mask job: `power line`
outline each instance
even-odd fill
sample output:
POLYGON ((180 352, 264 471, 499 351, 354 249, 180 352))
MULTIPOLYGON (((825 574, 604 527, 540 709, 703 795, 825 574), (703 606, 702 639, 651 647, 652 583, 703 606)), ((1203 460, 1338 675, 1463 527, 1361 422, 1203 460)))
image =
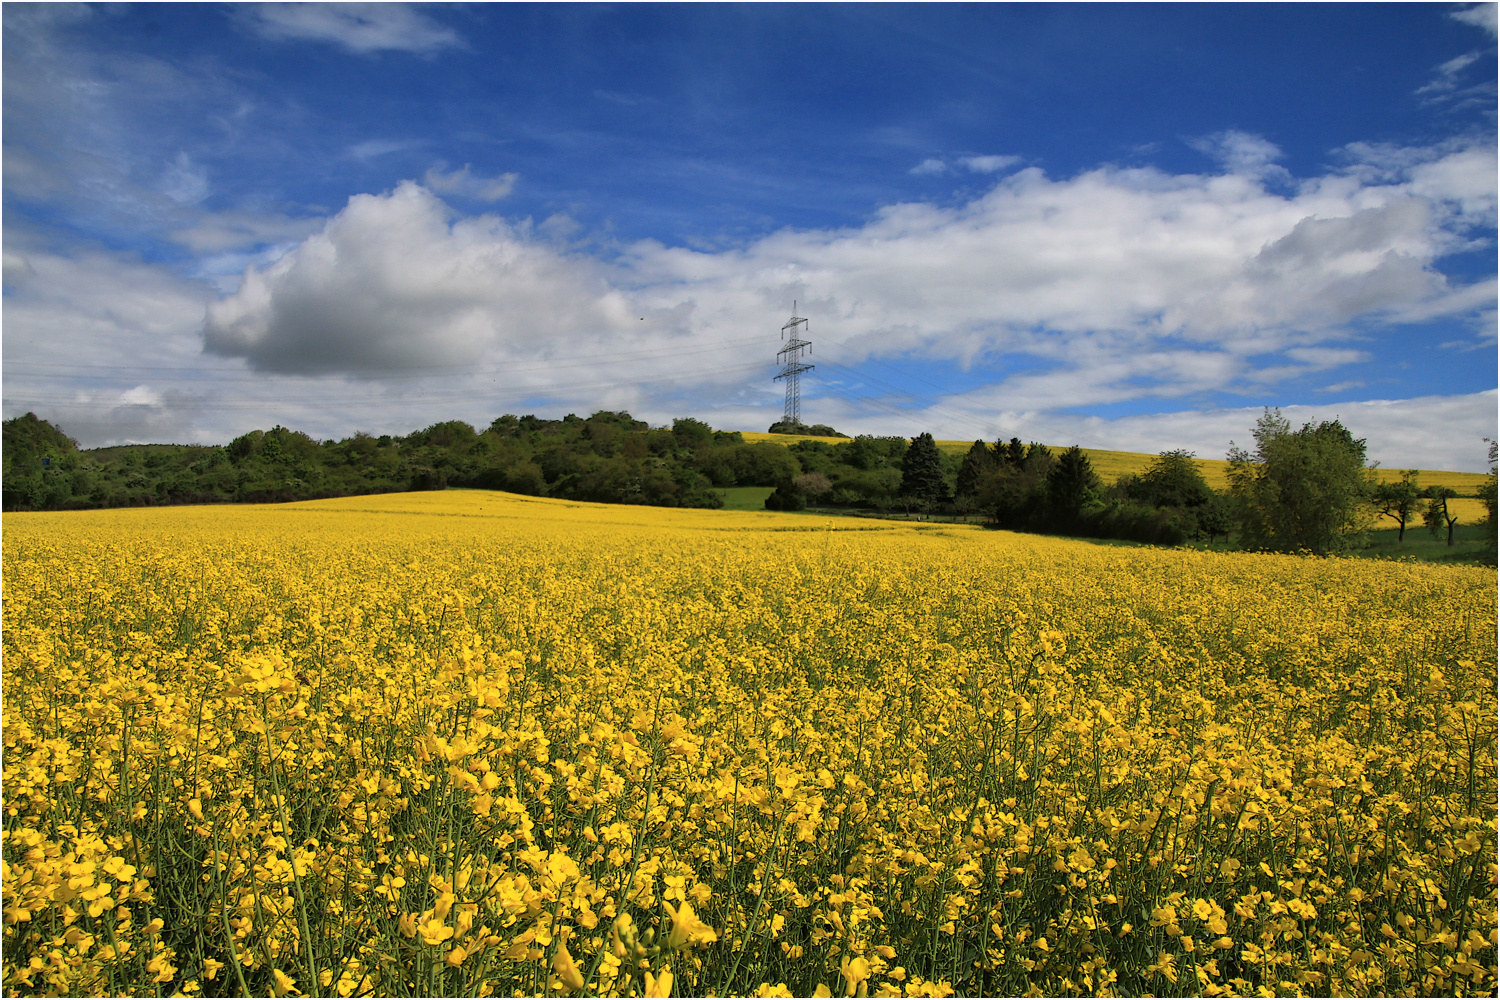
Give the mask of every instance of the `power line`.
MULTIPOLYGON (((493 402, 514 401, 531 397, 543 397, 560 392, 619 387, 619 379, 555 383, 490 392, 478 390, 446 390, 440 393, 403 394, 396 398, 403 404, 460 399, 468 401, 493 402)), ((357 397, 340 395, 331 396, 325 392, 315 396, 256 396, 229 400, 215 399, 211 405, 217 409, 249 409, 272 405, 343 405, 373 402, 368 394, 357 397)), ((121 406, 140 405, 116 400, 81 400, 65 396, 12 394, 10 399, 17 405, 40 404, 75 409, 113 409, 121 406)), ((633 380, 631 384, 654 384, 678 381, 684 378, 704 378, 764 370, 763 363, 741 363, 733 365, 633 380)), ((204 397, 168 398, 149 404, 169 409, 188 409, 204 405, 208 401, 204 397)))
POLYGON ((448 377, 470 377, 513 374, 562 368, 588 367, 631 359, 648 360, 668 356, 696 355, 737 349, 761 342, 760 338, 746 338, 719 344, 687 349, 668 347, 571 356, 536 364, 529 363, 480 368, 469 365, 413 366, 402 372, 392 372, 386 369, 349 369, 329 373, 265 372, 258 374, 240 369, 205 369, 176 366, 117 366, 18 361, 7 362, 6 369, 12 373, 42 378, 72 378, 102 381, 169 381, 246 383, 263 381, 269 377, 298 378, 321 378, 352 376, 364 381, 409 380, 448 377), (26 371, 27 368, 55 368, 64 370, 56 374, 42 371, 26 371), (181 376, 165 375, 161 372, 189 373, 181 376), (94 370, 118 374, 87 374, 94 370), (208 374, 216 372, 232 372, 228 375, 208 374))

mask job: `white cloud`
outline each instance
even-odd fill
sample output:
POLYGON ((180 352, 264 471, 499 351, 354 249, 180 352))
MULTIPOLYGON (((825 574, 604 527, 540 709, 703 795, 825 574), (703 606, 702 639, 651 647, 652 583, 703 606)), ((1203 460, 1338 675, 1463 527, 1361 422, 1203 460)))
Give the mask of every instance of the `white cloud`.
POLYGON ((463 44, 456 33, 402 3, 353 3, 263 3, 248 9, 242 14, 255 32, 268 39, 328 42, 358 54, 386 51, 403 51, 426 54, 463 44))
MULTIPOLYGON (((1358 362, 1365 351, 1345 344, 1349 324, 1473 314, 1495 297, 1491 283, 1454 287, 1434 266, 1462 219, 1441 205, 1481 206, 1494 195, 1478 177, 1485 154, 1469 149, 1409 160, 1398 178, 1364 184, 1343 173, 1307 183, 1291 194, 1269 193, 1258 177, 1270 153, 1242 135, 1222 140, 1245 173, 1173 176, 1149 169, 1100 169, 1061 181, 1024 169, 961 207, 894 204, 859 229, 778 232, 740 250, 712 252, 641 243, 613 262, 563 253, 529 227, 486 216, 455 221, 429 189, 408 181, 386 196, 358 196, 320 232, 270 266, 250 268, 236 293, 210 307, 205 332, 207 349, 277 371, 361 373, 424 364, 476 363, 483 358, 538 358, 594 346, 601 377, 612 369, 610 353, 732 342, 798 300, 815 333, 834 338, 846 363, 910 354, 969 364, 1009 352, 1043 359, 1048 370, 1003 381, 995 392, 1020 393, 1030 406, 1048 409, 1259 385, 1358 362)), ((437 178, 475 182, 461 171, 437 178)))
MULTIPOLYGON (((203 285, 121 256, 59 256, 6 246, 6 408, 64 397, 35 364, 159 366, 182 374, 107 387, 73 380, 68 410, 94 422, 61 421, 77 437, 109 433, 99 412, 181 430, 175 439, 221 439, 277 420, 324 437, 380 427, 392 433, 453 416, 483 424, 500 411, 624 408, 652 421, 694 412, 722 426, 759 427, 780 409, 779 387, 769 381, 776 329, 794 298, 811 321, 818 372, 804 405, 809 418, 862 431, 904 433, 921 424, 946 437, 1019 436, 1152 451, 1180 444, 1216 455, 1254 422, 1242 414, 1093 421, 1063 413, 1067 408, 1189 399, 1226 391, 1256 396, 1278 381, 1324 371, 1325 393, 1352 390, 1381 325, 1450 315, 1493 332, 1494 280, 1455 286, 1433 266, 1494 209, 1493 150, 1483 146, 1422 151, 1379 148, 1346 170, 1270 192, 1259 175, 1264 158, 1241 158, 1242 172, 1177 176, 1150 169, 1099 169, 1061 180, 1023 169, 963 205, 892 204, 859 228, 778 232, 732 251, 700 251, 643 241, 609 257, 565 249, 548 225, 455 215, 428 187, 408 181, 386 194, 357 196, 315 230, 256 251, 217 249, 209 279, 257 254, 232 292, 214 300, 203 285), (907 358, 971 367, 968 392, 871 402, 840 393, 836 382, 867 359, 907 358), (199 378, 207 371, 241 371, 242 383, 199 378)), ((1400 456, 1400 423, 1447 410, 1430 398, 1419 412, 1395 403, 1347 403, 1400 456)), ((429 180, 475 186, 499 181, 441 167, 429 180)), ((1459 430, 1479 425, 1470 399, 1459 430)), ((306 220, 273 219, 263 234, 306 220)), ((250 231, 221 243, 251 244, 250 231)))
MULTIPOLYGON (((6 251, 6 283, 12 289, 5 302, 4 344, 7 362, 77 365, 175 365, 195 360, 201 351, 201 325, 203 309, 212 296, 208 287, 175 277, 166 269, 123 255, 94 251, 70 256, 23 248, 6 251)), ((6 368, 7 395, 16 371, 6 368)))
POLYGON ((1231 173, 1256 177, 1274 174, 1286 175, 1284 169, 1274 163, 1282 154, 1280 149, 1263 137, 1234 130, 1228 130, 1190 141, 1191 146, 1212 158, 1231 173))
MULTIPOLYGON (((1468 395, 1422 397, 1400 400, 1360 400, 1281 407, 1283 415, 1294 425, 1338 418, 1357 438, 1366 438, 1368 458, 1387 468, 1418 468, 1484 472, 1486 449, 1483 438, 1496 436, 1497 394, 1492 390, 1468 395)), ((1078 440, 1086 445, 1152 453, 1162 449, 1161 441, 1193 450, 1202 458, 1225 458, 1230 440, 1245 444, 1251 439, 1251 429, 1262 411, 1258 406, 1235 409, 1181 412, 1105 420, 1091 418, 1055 420, 1038 425, 1038 430, 1057 442, 1078 440)))
POLYGON ((4 411, 7 417, 30 411, 57 423, 85 446, 154 441, 202 442, 220 440, 229 427, 216 421, 211 382, 194 387, 191 380, 172 380, 173 373, 188 373, 201 367, 201 319, 210 289, 128 256, 95 251, 70 256, 23 248, 6 252, 4 411))
POLYGON ((1479 58, 1479 53, 1472 52, 1450 59, 1436 68, 1437 76, 1431 81, 1417 90, 1416 94, 1441 94, 1453 91, 1458 85, 1458 79, 1463 70, 1479 58))
POLYGON ((1456 20, 1470 24, 1485 30, 1494 38, 1497 33, 1497 10, 1500 10, 1500 6, 1492 2, 1485 2, 1476 4, 1464 10, 1451 13, 1450 16, 1456 20))
POLYGON ((934 158, 927 158, 908 172, 914 175, 933 175, 945 173, 949 167, 941 160, 934 158))
POLYGON ((457 195, 481 201, 491 202, 500 200, 511 194, 519 175, 512 172, 489 178, 471 172, 470 164, 466 164, 461 168, 445 174, 441 164, 429 169, 424 176, 424 186, 439 194, 457 195))
POLYGON ((1022 157, 1010 155, 984 155, 959 158, 959 164, 976 173, 995 173, 1020 162, 1022 157))
POLYGON ((204 336, 206 349, 219 354, 245 357, 260 369, 295 372, 332 372, 470 363, 493 347, 505 354, 537 356, 561 343, 590 341, 629 327, 624 296, 601 280, 593 263, 565 258, 529 236, 528 230, 489 216, 452 222, 447 207, 422 186, 406 181, 387 196, 357 196, 319 232, 265 270, 250 268, 236 294, 209 307, 204 336))
MULTIPOLYGON (((199 254, 259 248, 292 240, 299 241, 321 227, 325 220, 315 217, 295 217, 277 212, 253 212, 245 210, 227 210, 219 212, 202 212, 186 218, 183 225, 168 234, 171 240, 199 254)), ((245 252, 260 254, 263 249, 253 249, 245 252)))

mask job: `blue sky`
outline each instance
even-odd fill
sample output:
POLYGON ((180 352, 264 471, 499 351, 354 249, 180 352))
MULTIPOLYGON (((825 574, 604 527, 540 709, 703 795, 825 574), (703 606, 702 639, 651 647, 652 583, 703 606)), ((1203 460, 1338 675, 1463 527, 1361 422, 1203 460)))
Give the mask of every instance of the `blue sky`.
POLYGON ((1496 8, 1495 4, 955 5, 46 5, 4 4, 4 415, 36 411, 88 445, 138 441, 218 442, 278 422, 323 437, 411 430, 440 419, 625 409, 656 424, 693 414, 718 427, 761 431, 782 413, 774 359, 793 300, 808 319, 815 369, 803 379, 803 418, 855 433, 1026 439, 1153 452, 1182 446, 1218 458, 1272 405, 1296 420, 1342 418, 1383 465, 1479 469, 1496 426, 1496 8))

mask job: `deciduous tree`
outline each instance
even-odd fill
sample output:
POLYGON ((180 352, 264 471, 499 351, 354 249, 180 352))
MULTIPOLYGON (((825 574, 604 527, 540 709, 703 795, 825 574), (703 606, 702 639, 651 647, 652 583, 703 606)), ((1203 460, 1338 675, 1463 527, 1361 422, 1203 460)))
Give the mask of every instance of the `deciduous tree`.
POLYGON ((1424 523, 1434 537, 1439 537, 1445 528, 1447 544, 1451 547, 1454 543, 1454 529, 1459 519, 1457 512, 1450 512, 1448 500, 1458 496, 1457 492, 1451 488, 1443 486, 1431 486, 1422 492, 1422 496, 1427 498, 1428 502, 1423 514, 1424 523))
POLYGON ((1370 493, 1370 472, 1365 465, 1365 441, 1354 437, 1338 420, 1308 423, 1295 433, 1278 409, 1267 409, 1254 428, 1255 448, 1252 452, 1231 444, 1229 479, 1242 541, 1245 547, 1324 554, 1350 547, 1367 524, 1363 505, 1370 493))
POLYGON ((1408 522, 1417 512, 1422 491, 1418 483, 1419 470, 1410 469, 1402 471, 1400 480, 1396 482, 1382 482, 1376 486, 1373 494, 1376 508, 1380 515, 1389 517, 1398 523, 1398 541, 1403 541, 1405 528, 1408 522))

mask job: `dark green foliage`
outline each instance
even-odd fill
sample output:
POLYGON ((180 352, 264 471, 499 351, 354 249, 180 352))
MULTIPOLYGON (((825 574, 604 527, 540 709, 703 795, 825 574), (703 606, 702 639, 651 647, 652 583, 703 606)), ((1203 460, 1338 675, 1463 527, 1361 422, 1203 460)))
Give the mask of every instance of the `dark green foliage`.
POLYGON ((837 446, 823 441, 807 440, 797 442, 787 447, 787 451, 796 458, 802 470, 808 472, 830 473, 840 462, 841 455, 845 453, 842 445, 837 446))
POLYGON ((1408 522, 1417 512, 1422 492, 1418 479, 1418 470, 1404 470, 1398 482, 1381 482, 1374 487, 1373 496, 1375 507, 1379 514, 1395 520, 1398 525, 1398 541, 1404 541, 1404 532, 1408 522))
POLYGON ((900 463, 909 447, 907 439, 900 437, 877 437, 866 435, 860 435, 847 445, 839 445, 840 450, 847 449, 845 461, 855 469, 870 470, 889 468, 900 463))
POLYGON ((1209 502, 1196 511, 1200 533, 1211 542, 1221 535, 1228 541, 1234 523, 1233 514, 1233 504, 1231 498, 1225 494, 1215 493, 1209 502))
POLYGON ((805 509, 806 505, 806 495, 797 488, 795 480, 788 479, 777 484, 776 488, 765 500, 766 509, 776 511, 793 511, 805 509))
POLYGON ((672 428, 672 436, 677 447, 692 449, 712 444, 714 440, 714 430, 707 424, 692 417, 685 417, 674 420, 672 428))
MULTIPOLYGON (((396 491, 472 487, 609 502, 708 507, 723 505, 708 474, 696 466, 703 452, 748 450, 738 433, 719 433, 690 417, 656 430, 622 412, 601 411, 584 420, 572 414, 560 421, 510 415, 499 417, 482 433, 463 421, 444 421, 400 438, 359 432, 341 441, 318 441, 282 426, 248 432, 223 447, 145 445, 79 451, 59 430, 33 416, 5 422, 5 510, 16 510, 228 502, 271 502, 396 491)), ((731 463, 768 484, 801 471, 782 446, 767 445, 771 453, 754 452, 731 463)))
POLYGON ((1354 439, 1338 420, 1306 424, 1294 433, 1278 410, 1267 409, 1253 431, 1257 447, 1253 452, 1231 446, 1229 479, 1244 547, 1321 554, 1348 549, 1360 536, 1364 518, 1363 506, 1370 494, 1369 473, 1365 465, 1365 441, 1354 439))
POLYGON ((1129 481, 1121 484, 1128 499, 1152 508, 1195 508, 1208 504, 1215 496, 1194 461, 1194 453, 1184 450, 1162 451, 1139 477, 1125 477, 1129 481))
POLYGON ((808 425, 798 422, 791 422, 783 420, 773 423, 768 429, 768 433, 777 434, 800 435, 830 437, 845 437, 830 426, 823 424, 808 425))
POLYGON ((960 498, 976 497, 985 476, 998 465, 994 452, 981 440, 976 440, 964 457, 956 476, 955 495, 960 498))
POLYGON ((1050 510, 1054 518, 1065 523, 1075 522, 1086 507, 1096 502, 1103 485, 1079 446, 1075 445, 1064 451, 1047 475, 1046 486, 1050 510))
POLYGON ((1420 494, 1428 501, 1423 512, 1424 523, 1434 537, 1439 537, 1445 528, 1448 546, 1454 545, 1454 528, 1458 521, 1458 515, 1450 512, 1447 501, 1459 495, 1453 489, 1443 486, 1430 486, 1420 494))
POLYGON ((1486 511, 1485 525, 1489 539, 1494 542, 1500 534, 1497 530, 1500 526, 1500 516, 1497 516, 1497 486, 1500 486, 1500 467, 1497 467, 1497 442, 1492 439, 1489 443, 1488 457, 1489 471, 1485 481, 1476 492, 1476 496, 1484 504, 1486 511))
POLYGON ((1013 530, 1048 530, 1046 482, 1054 461, 1048 448, 1033 442, 1028 448, 1014 437, 1008 445, 997 445, 995 451, 996 464, 981 477, 978 490, 981 509, 988 511, 997 526, 1013 530))
POLYGON ((78 444, 49 422, 39 419, 31 411, 21 416, 4 421, 0 436, 6 460, 36 457, 55 457, 75 453, 78 444))
POLYGON ((912 440, 902 461, 900 495, 905 498, 909 498, 913 505, 925 510, 942 501, 948 494, 944 461, 931 433, 923 432, 912 440))

